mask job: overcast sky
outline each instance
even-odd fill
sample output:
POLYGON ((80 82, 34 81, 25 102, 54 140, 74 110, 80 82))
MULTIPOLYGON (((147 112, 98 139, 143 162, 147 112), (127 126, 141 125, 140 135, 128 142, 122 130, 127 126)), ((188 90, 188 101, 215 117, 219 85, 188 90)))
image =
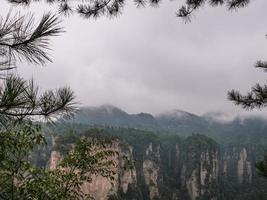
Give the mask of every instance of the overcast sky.
MULTIPOLYGON (((96 20, 87 20, 77 16, 62 19, 66 32, 53 40, 52 52, 53 62, 48 64, 44 67, 34 66, 20 63, 18 71, 26 78, 34 77, 41 89, 49 89, 67 85, 75 91, 78 102, 82 105, 96 106, 103 104, 112 104, 132 113, 143 112, 158 113, 174 109, 180 109, 199 114, 214 111, 221 111, 234 114, 241 112, 241 110, 228 101, 226 93, 231 89, 238 89, 243 92, 247 91, 256 82, 265 83, 267 75, 253 67, 256 60, 267 59, 267 41, 265 37, 267 30, 267 0, 254 0, 248 7, 235 12, 229 12, 225 7, 217 8, 204 8, 196 12, 192 22, 186 24, 174 15, 181 1, 163 1, 158 8, 135 8, 132 1, 128 1, 121 16, 114 19, 100 18, 96 20)), ((29 10, 40 13, 45 12, 43 4, 36 4, 29 10)), ((1 13, 6 13, 11 5, 6 4, 0 7, 1 13)))

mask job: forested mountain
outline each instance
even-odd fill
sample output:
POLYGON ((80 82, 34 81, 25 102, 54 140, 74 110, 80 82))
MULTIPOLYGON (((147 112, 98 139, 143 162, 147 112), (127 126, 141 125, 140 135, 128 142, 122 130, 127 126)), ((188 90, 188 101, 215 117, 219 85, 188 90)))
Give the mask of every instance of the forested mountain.
POLYGON ((55 126, 47 126, 45 130, 53 135, 49 141, 49 148, 37 150, 32 159, 34 163, 53 169, 68 147, 73 146, 75 139, 87 137, 108 138, 114 141, 114 148, 118 153, 116 170, 117 174, 113 184, 103 177, 95 177, 91 182, 84 185, 83 190, 92 195, 98 200, 178 200, 256 200, 262 200, 267 199, 267 180, 260 176, 255 166, 264 156, 267 145, 267 121, 261 117, 236 118, 227 122, 222 122, 212 118, 212 115, 199 116, 183 111, 177 110, 156 116, 144 113, 136 114, 129 114, 113 106, 92 107, 81 108, 73 120, 59 123, 55 126))
MULTIPOLYGON (((114 148, 118 153, 116 170, 117 174, 113 184, 103 177, 95 177, 91 183, 87 183, 83 188, 85 192, 91 194, 98 200, 163 200, 212 200, 262 200, 266 199, 267 189, 267 181, 258 174, 255 167, 256 162, 262 159, 264 153, 265 145, 245 144, 220 144, 214 140, 206 136, 197 134, 184 138, 173 134, 162 134, 141 130, 129 128, 112 127, 100 128, 89 128, 85 131, 85 127, 77 125, 72 127, 68 132, 64 131, 56 135, 55 143, 47 153, 51 155, 47 167, 52 168, 62 156, 68 146, 72 146, 75 140, 82 137, 87 137, 108 138, 115 141, 114 148)), ((41 158, 40 153, 34 161, 38 163, 41 158)))
POLYGON ((155 130, 159 128, 157 120, 151 115, 146 113, 134 114, 129 114, 122 110, 116 107, 109 105, 103 105, 105 106, 95 107, 85 107, 81 108, 72 121, 72 122, 80 124, 93 125, 111 126, 116 127, 114 126, 121 127, 126 127, 150 129, 155 129, 155 130))
POLYGON ((267 143, 267 136, 266 132, 267 128, 267 120, 260 117, 238 117, 226 122, 217 120, 213 118, 212 114, 200 116, 187 112, 179 110, 168 112, 154 116, 147 113, 133 114, 129 114, 119 108, 109 105, 106 105, 98 107, 84 107, 74 116, 76 117, 67 123, 95 126, 104 126, 134 128, 151 131, 158 133, 169 133, 176 134, 180 136, 189 136, 193 134, 201 134, 206 135, 214 139, 218 142, 237 143, 248 143, 263 144, 267 143))

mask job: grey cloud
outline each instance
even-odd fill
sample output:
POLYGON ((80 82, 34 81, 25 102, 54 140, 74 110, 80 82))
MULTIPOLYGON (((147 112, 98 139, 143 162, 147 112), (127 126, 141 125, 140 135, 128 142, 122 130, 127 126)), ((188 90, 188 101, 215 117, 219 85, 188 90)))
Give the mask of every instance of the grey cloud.
MULTIPOLYGON (((85 105, 114 104, 129 112, 146 112, 157 113, 176 108, 200 114, 215 110, 230 112, 236 114, 242 111, 226 99, 227 91, 234 88, 239 89, 244 92, 257 82, 264 83, 267 75, 253 68, 255 61, 259 59, 267 59, 267 40, 265 40, 267 14, 265 10, 267 1, 253 1, 250 6, 237 12, 230 12, 223 8, 205 8, 196 13, 191 23, 185 24, 182 20, 175 17, 175 12, 178 7, 178 3, 166 1, 157 8, 147 8, 137 9, 129 3, 120 17, 113 19, 84 20, 77 16, 64 19, 63 23, 67 32, 53 40, 53 57, 54 63, 50 64, 43 68, 29 66, 22 64, 18 71, 28 78, 33 76, 43 89, 58 87, 64 85, 70 85, 76 93, 78 101, 85 105)), ((36 4, 33 9, 41 13, 42 9, 40 5, 36 4)))

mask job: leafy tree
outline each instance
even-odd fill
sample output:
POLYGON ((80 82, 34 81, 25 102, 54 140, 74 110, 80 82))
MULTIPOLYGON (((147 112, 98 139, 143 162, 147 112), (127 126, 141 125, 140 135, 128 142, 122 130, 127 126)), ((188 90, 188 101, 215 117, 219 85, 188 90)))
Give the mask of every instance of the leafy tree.
POLYGON ((114 169, 117 164, 114 159, 117 154, 113 149, 112 142, 86 137, 88 138, 78 139, 78 137, 74 148, 66 154, 58 164, 55 169, 51 171, 35 167, 31 165, 29 157, 32 155, 28 154, 38 145, 45 144, 44 136, 39 132, 41 127, 37 124, 33 124, 30 120, 16 127, 16 131, 13 127, 12 131, 4 131, 0 132, 0 137, 2 140, 0 148, 1 152, 0 156, 1 160, 0 165, 0 199, 10 199, 19 200, 23 199, 27 200, 29 199, 62 200, 69 199, 74 200, 91 198, 90 194, 83 193, 82 186, 85 182, 91 182, 94 175, 100 175, 107 178, 111 181, 113 181, 115 177, 114 169))
POLYGON ((0 18, 0 69, 1 73, 0 88, 0 183, 0 199, 7 200, 49 199, 53 200, 78 199, 85 197, 81 189, 82 184, 86 181, 91 181, 92 175, 101 175, 113 179, 114 175, 113 169, 115 164, 112 158, 116 152, 109 148, 103 141, 91 139, 82 139, 77 141, 77 145, 65 156, 54 171, 49 171, 45 169, 34 167, 30 161, 32 151, 37 147, 46 143, 40 124, 37 120, 44 118, 50 120, 73 116, 75 109, 74 94, 68 87, 60 88, 54 91, 50 90, 40 94, 33 80, 27 81, 12 72, 18 61, 25 61, 32 64, 44 64, 51 60, 47 52, 50 48, 50 37, 59 35, 63 30, 59 25, 60 21, 56 16, 49 13, 44 15, 37 25, 34 24, 33 16, 28 17, 17 15, 12 18, 10 13, 6 18, 0 18))
POLYGON ((60 200, 71 199, 71 200, 88 199, 93 199, 90 195, 83 192, 82 187, 85 182, 91 182, 93 176, 100 175, 107 178, 112 182, 115 178, 115 173, 114 169, 117 165, 114 158, 117 156, 117 152, 113 150, 112 142, 87 137, 87 138, 78 139, 78 141, 73 149, 67 153, 59 163, 55 169, 50 171, 46 171, 38 169, 34 171, 34 174, 31 178, 31 180, 26 182, 22 189, 25 196, 22 196, 26 199, 60 200))
POLYGON ((16 126, 15 129, 13 126, 12 130, 1 131, 0 134, 1 141, 0 150, 0 187, 0 199, 6 200, 11 199, 23 199, 22 191, 23 185, 27 183, 31 175, 32 170, 34 169, 28 161, 30 156, 29 152, 31 152, 36 145, 42 145, 45 141, 43 135, 39 133, 40 129, 40 125, 35 125, 30 121, 28 121, 16 126))

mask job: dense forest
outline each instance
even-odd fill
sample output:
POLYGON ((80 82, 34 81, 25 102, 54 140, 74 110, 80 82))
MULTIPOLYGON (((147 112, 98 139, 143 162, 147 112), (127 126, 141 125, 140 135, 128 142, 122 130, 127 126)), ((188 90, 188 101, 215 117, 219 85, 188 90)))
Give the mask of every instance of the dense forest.
MULTIPOLYGON (((256 140, 259 133, 263 136, 267 122, 261 118, 257 118, 237 119, 230 122, 216 122, 206 118, 206 129, 211 131, 206 134, 202 132, 191 132, 196 122, 196 115, 183 113, 182 120, 180 113, 175 120, 170 114, 170 121, 177 124, 177 132, 158 129, 151 129, 147 127, 154 127, 155 123, 150 125, 145 122, 147 130, 143 125, 128 127, 122 125, 117 116, 118 108, 113 107, 114 112, 110 112, 110 107, 101 107, 93 111, 97 116, 85 110, 81 110, 82 115, 87 114, 87 118, 83 118, 88 123, 74 123, 80 118, 79 114, 72 120, 56 125, 48 125, 45 129, 50 144, 44 149, 37 149, 33 155, 34 164, 47 168, 51 167, 51 160, 57 151, 62 156, 69 152, 80 138, 96 138, 103 141, 119 144, 115 148, 119 155, 119 164, 115 170, 118 176, 114 179, 115 183, 109 187, 105 186, 106 182, 96 177, 84 190, 95 195, 96 199, 166 199, 201 199, 205 200, 212 199, 266 199, 267 190, 266 180, 260 175, 255 166, 257 162, 263 159, 267 142, 263 140, 256 140), (100 120, 101 116, 106 118, 99 125, 91 122, 95 120, 100 120), (103 186, 97 189, 93 185, 102 182, 103 186), (109 111, 109 117, 104 111, 105 109, 109 111), (113 127, 111 120, 116 122, 113 127), (184 133, 187 126, 188 134, 184 133), (189 119, 189 115, 194 119, 189 119)), ((203 124, 204 118, 198 117, 203 124)), ((164 123, 168 120, 165 114, 164 123)))

